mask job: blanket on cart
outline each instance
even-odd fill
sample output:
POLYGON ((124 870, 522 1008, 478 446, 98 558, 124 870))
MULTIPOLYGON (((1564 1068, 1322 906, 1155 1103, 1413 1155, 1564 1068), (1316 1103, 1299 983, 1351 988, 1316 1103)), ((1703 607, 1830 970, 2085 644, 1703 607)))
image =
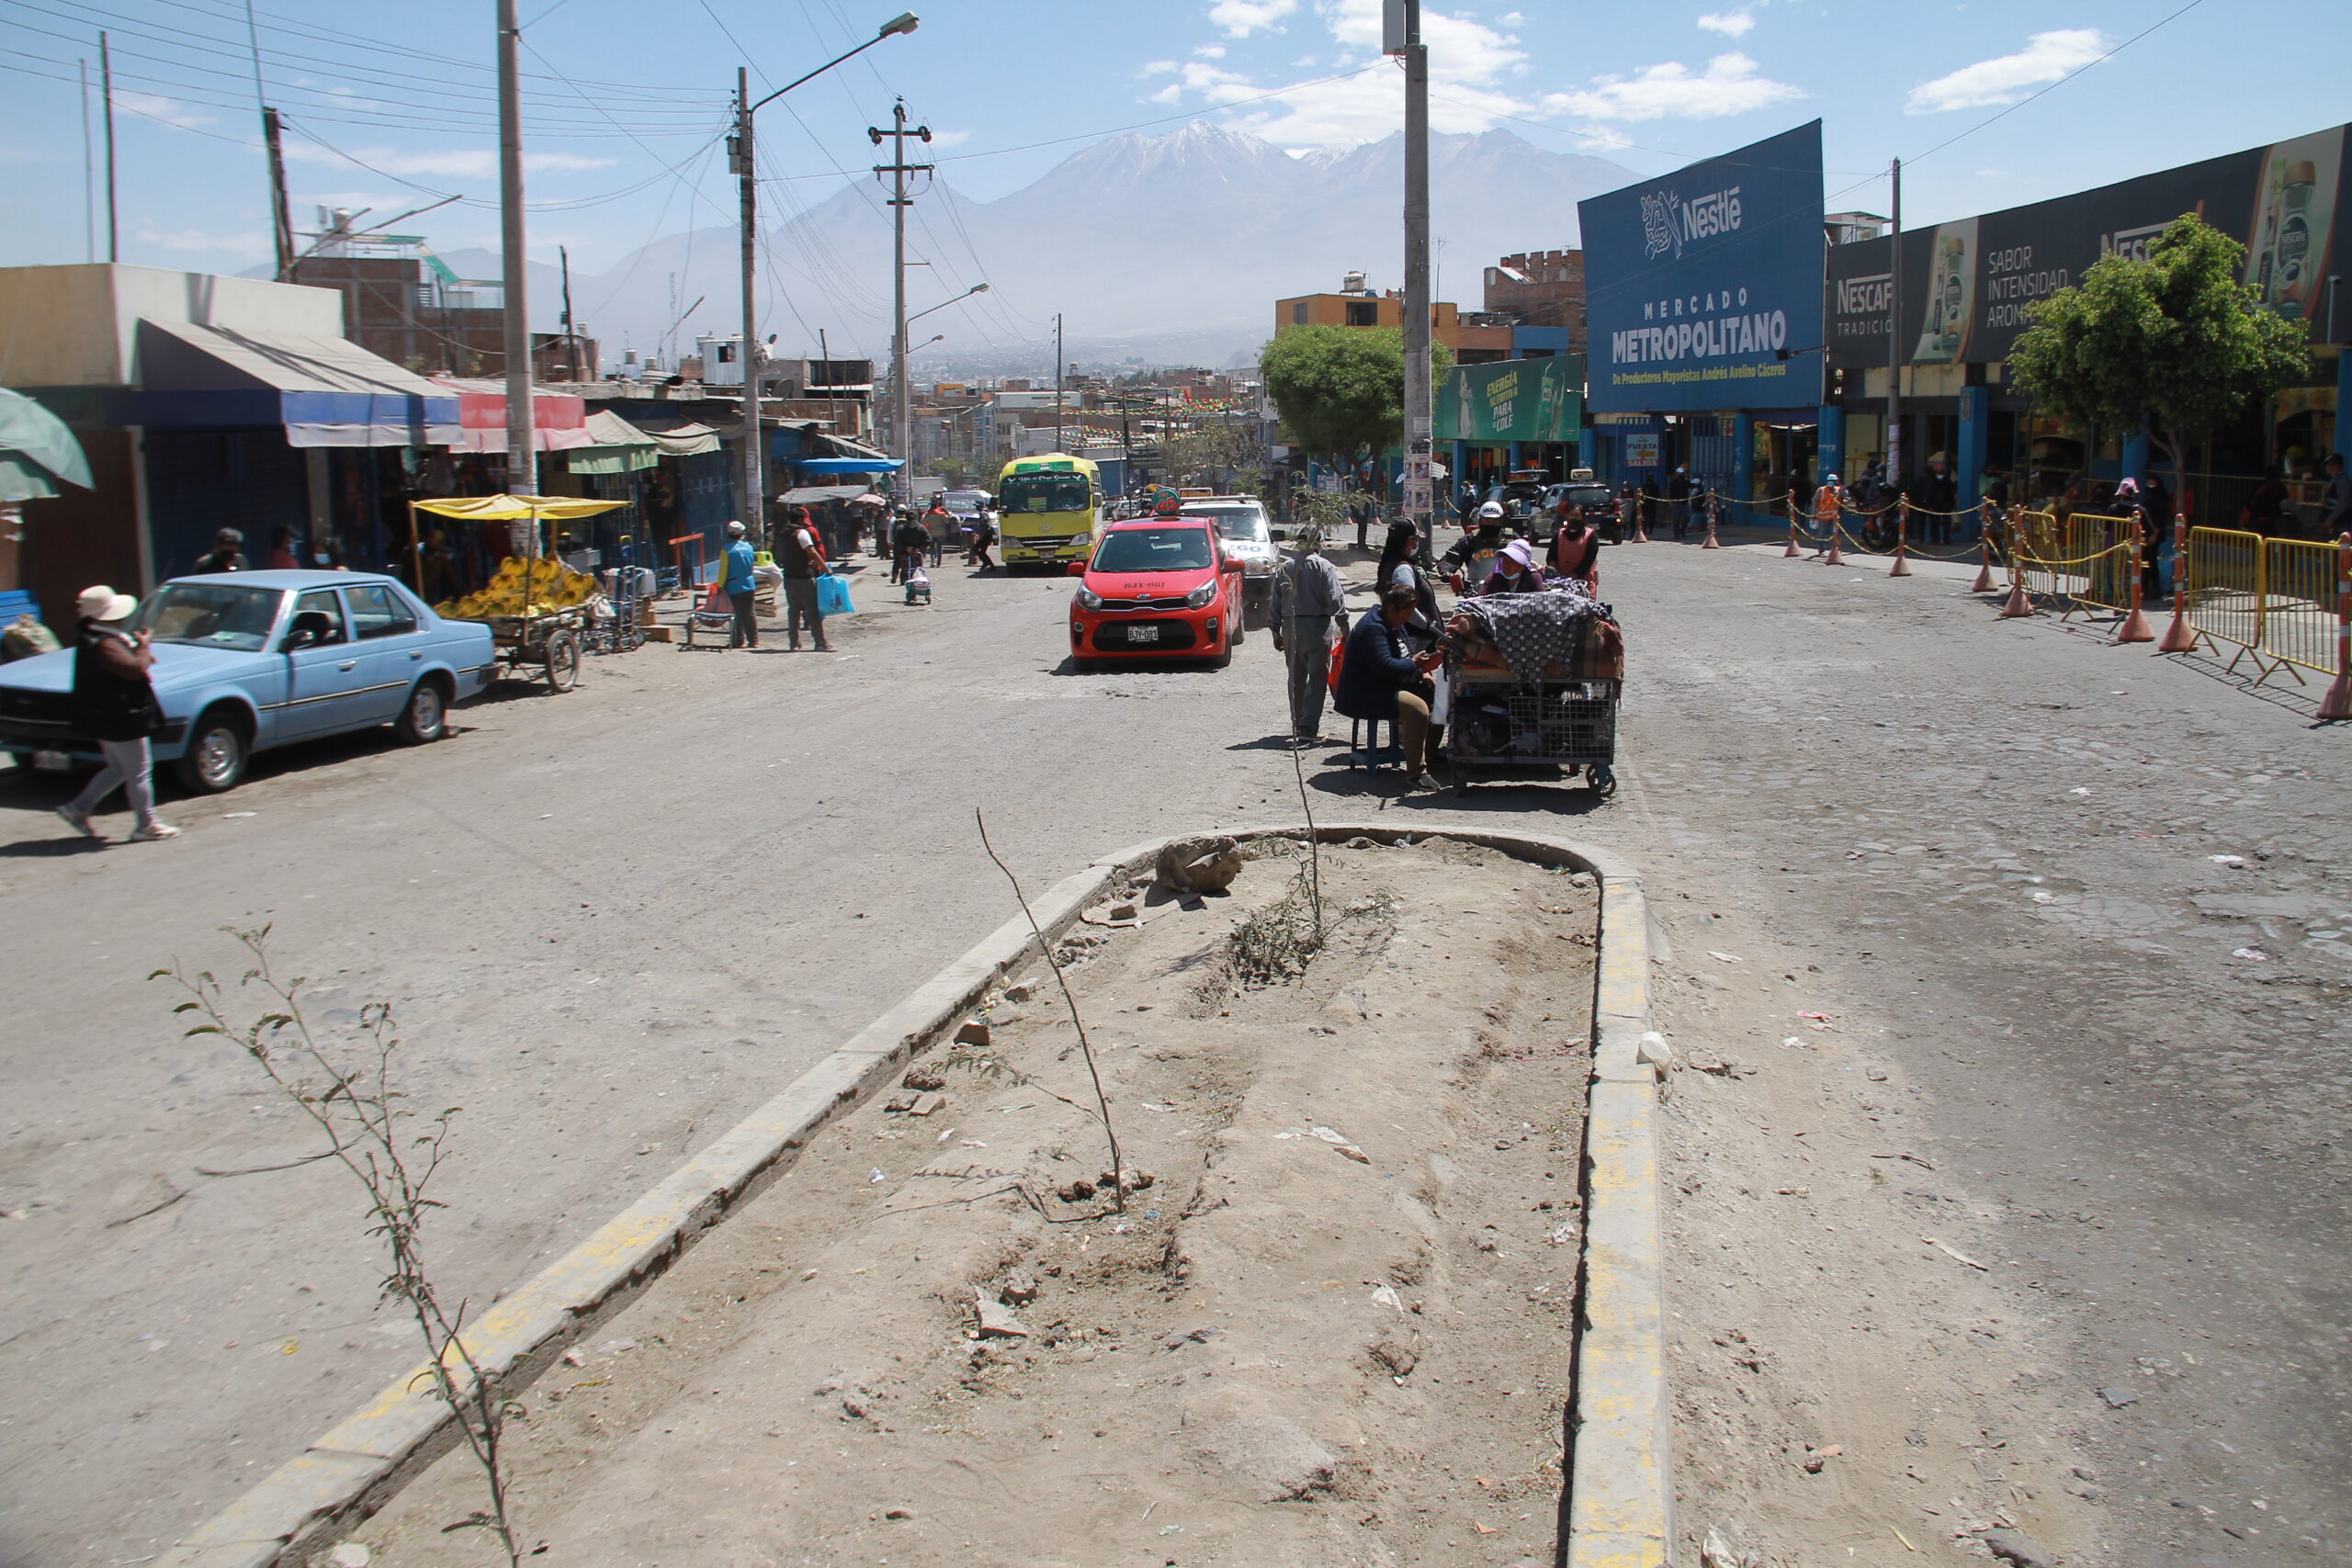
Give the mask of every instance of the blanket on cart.
POLYGON ((1611 608, 1582 592, 1561 587, 1541 592, 1507 594, 1462 600, 1455 608, 1479 624, 1502 655, 1503 660, 1516 677, 1529 681, 1541 678, 1548 663, 1571 661, 1582 629, 1589 620, 1614 620, 1611 608))

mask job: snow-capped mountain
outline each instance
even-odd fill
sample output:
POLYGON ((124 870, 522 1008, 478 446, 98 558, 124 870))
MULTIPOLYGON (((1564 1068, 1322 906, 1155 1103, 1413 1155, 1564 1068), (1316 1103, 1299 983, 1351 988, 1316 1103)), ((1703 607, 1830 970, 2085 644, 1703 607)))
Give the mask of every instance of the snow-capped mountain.
MULTIPOLYGON (((1084 364, 1128 356, 1222 364, 1248 356, 1271 331, 1276 298, 1337 288, 1345 271, 1363 270, 1374 288, 1401 286, 1402 136, 1340 152, 1295 156, 1248 134, 1195 122, 1167 134, 1117 134, 1074 153, 1029 186, 989 203, 968 202, 943 180, 919 194, 910 228, 910 255, 930 264, 910 275, 910 300, 921 310, 986 278, 992 291, 925 319, 914 337, 946 336, 928 355, 968 362, 990 350, 1050 365, 1052 315, 1063 312, 1069 358, 1084 364)), ((890 226, 881 189, 872 178, 843 185, 797 211, 791 206, 805 185, 765 185, 763 231, 772 262, 762 286, 762 327, 786 354, 816 353, 821 327, 836 355, 886 355, 888 339, 890 226)), ((1634 173, 1604 160, 1548 152, 1507 131, 1432 138, 1431 182, 1440 297, 1477 308, 1484 269, 1506 253, 1576 244, 1576 200, 1631 182, 1634 173)), ((739 317, 735 231, 714 227, 660 238, 594 277, 574 271, 571 289, 580 321, 616 360, 625 344, 648 352, 699 299, 675 334, 688 352, 695 331, 731 333, 739 317)), ((533 267, 532 317, 551 331, 558 306, 547 272, 533 267)), ((494 254, 462 251, 446 258, 468 275, 496 276, 494 254)))

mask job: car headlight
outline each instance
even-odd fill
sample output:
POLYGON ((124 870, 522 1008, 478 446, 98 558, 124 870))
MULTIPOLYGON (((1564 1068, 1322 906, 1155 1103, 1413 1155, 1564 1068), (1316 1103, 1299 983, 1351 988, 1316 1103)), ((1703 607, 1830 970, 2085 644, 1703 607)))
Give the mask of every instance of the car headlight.
POLYGON ((1191 592, 1183 602, 1188 608, 1202 608, 1212 603, 1216 596, 1217 585, 1213 580, 1191 592))
POLYGON ((1091 611, 1100 609, 1102 603, 1101 596, 1081 583, 1076 592, 1076 604, 1082 609, 1091 611))

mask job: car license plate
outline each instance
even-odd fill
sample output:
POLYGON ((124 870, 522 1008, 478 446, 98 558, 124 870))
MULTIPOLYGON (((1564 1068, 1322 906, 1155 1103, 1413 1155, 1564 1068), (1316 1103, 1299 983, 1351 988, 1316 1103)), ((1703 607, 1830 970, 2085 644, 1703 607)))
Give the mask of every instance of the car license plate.
POLYGON ((52 772, 67 772, 71 770, 73 760, 69 752, 52 750, 38 750, 33 754, 33 763, 36 770, 52 772))
POLYGON ((1151 625, 1136 625, 1128 627, 1128 640, 1131 644, 1156 643, 1160 639, 1160 626, 1151 625))

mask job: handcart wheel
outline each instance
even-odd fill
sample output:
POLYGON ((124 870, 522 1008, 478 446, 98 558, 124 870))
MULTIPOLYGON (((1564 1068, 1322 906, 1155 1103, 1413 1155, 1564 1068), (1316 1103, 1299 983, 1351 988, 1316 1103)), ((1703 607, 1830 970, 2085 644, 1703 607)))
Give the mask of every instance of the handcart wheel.
POLYGON ((551 690, 559 693, 571 691, 578 683, 581 661, 581 648, 577 633, 560 631, 550 635, 547 646, 545 663, 547 678, 551 690))
POLYGON ((1590 786, 1595 793, 1604 797, 1613 795, 1617 789, 1617 781, 1612 768, 1605 764, 1594 764, 1589 771, 1590 786))

